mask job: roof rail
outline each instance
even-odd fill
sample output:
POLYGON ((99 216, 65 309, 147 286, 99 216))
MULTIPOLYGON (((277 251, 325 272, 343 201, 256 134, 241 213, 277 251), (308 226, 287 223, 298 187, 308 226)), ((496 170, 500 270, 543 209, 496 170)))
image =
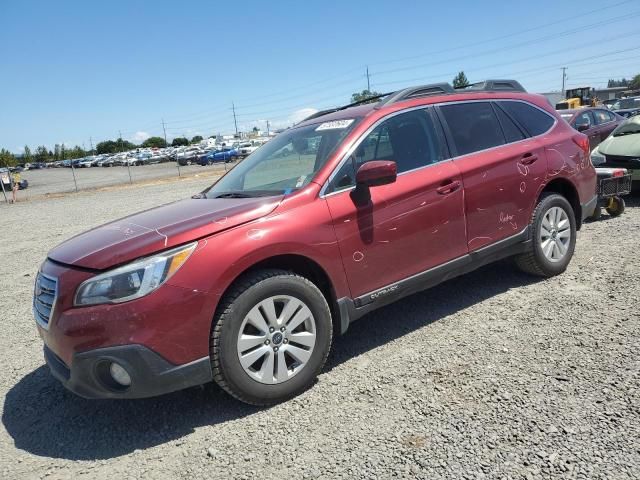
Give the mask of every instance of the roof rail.
POLYGON ((415 98, 436 95, 446 95, 465 92, 471 93, 478 92, 494 92, 498 91, 507 92, 526 92, 523 86, 516 80, 502 79, 490 79, 474 83, 467 86, 454 88, 448 83, 444 82, 411 87, 394 92, 377 95, 366 99, 343 106, 317 112, 306 118, 302 121, 305 121, 323 116, 327 114, 342 110, 374 100, 381 99, 374 107, 376 109, 398 102, 415 98))
POLYGON ((510 91, 527 92, 518 81, 506 79, 489 79, 483 81, 474 83, 464 87, 457 88, 456 90, 473 91, 510 91))
POLYGON ((444 82, 442 83, 437 83, 407 88, 390 94, 375 107, 377 108, 404 100, 433 95, 439 95, 456 93, 449 83, 444 82))
POLYGON ((389 93, 379 94, 374 96, 368 97, 358 101, 342 106, 324 110, 315 113, 307 117, 301 121, 305 121, 323 116, 327 114, 332 113, 352 107, 371 102, 387 96, 392 94, 388 92, 389 93))

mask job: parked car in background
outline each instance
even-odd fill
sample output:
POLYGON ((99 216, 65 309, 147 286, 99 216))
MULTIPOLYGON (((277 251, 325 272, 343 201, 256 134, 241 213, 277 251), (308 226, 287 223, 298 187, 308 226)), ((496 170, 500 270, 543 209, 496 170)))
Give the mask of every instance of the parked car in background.
POLYGON ((618 167, 627 169, 632 176, 632 181, 634 184, 634 188, 638 188, 638 183, 640 183, 640 115, 636 115, 626 120, 617 127, 608 138, 603 141, 591 154, 592 163, 596 166, 614 168, 618 167))
POLYGON ((175 157, 179 165, 183 166, 190 165, 197 161, 198 155, 202 151, 198 148, 194 147, 190 147, 176 152, 175 157))
POLYGON ((111 167, 115 166, 115 160, 113 156, 107 156, 97 162, 97 166, 104 167, 111 167))
POLYGON ((77 164, 78 168, 88 168, 93 166, 93 160, 94 159, 86 157, 88 158, 79 159, 77 164))
POLYGON ((617 101, 610 106, 611 110, 624 117, 628 118, 632 116, 640 114, 640 95, 635 97, 630 97, 617 100, 617 101))
POLYGON ((201 165, 211 165, 212 163, 223 162, 228 162, 233 161, 240 157, 238 150, 231 148, 227 149, 222 149, 210 152, 205 156, 200 159, 198 163, 201 165))
POLYGON ((238 149, 238 156, 242 158, 244 158, 252 153, 259 148, 259 145, 255 145, 250 142, 246 142, 248 143, 243 143, 239 145, 238 149))
POLYGON ((593 149, 611 133, 625 119, 615 113, 604 108, 592 108, 588 107, 576 109, 559 111, 561 117, 567 121, 572 127, 588 136, 591 148, 593 149))
MULTIPOLYGON (((375 103, 333 109, 317 113, 277 136, 198 195, 130 216, 76 236, 49 251, 35 281, 33 309, 46 360, 54 377, 75 393, 90 398, 131 398, 152 396, 215 380, 226 391, 247 404, 270 405, 290 398, 312 385, 327 360, 334 335, 346 332, 350 323, 378 308, 499 259, 512 257, 523 271, 547 278, 564 273, 574 253, 578 230, 597 205, 596 173, 589 159, 589 139, 566 124, 543 96, 529 94, 514 80, 491 80, 458 90, 445 83, 413 87, 378 98, 375 103)), ((450 295, 459 295, 454 282, 450 295)), ((360 335, 376 334, 360 328, 360 335)))

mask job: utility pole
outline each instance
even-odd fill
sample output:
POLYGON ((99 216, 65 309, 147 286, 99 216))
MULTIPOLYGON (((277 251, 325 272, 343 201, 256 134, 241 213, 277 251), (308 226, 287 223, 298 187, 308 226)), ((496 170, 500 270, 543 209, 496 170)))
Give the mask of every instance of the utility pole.
POLYGON ((233 102, 232 103, 232 108, 234 120, 235 130, 236 136, 237 138, 238 132, 237 121, 236 117, 235 106, 233 102))
MULTIPOLYGON (((124 158, 124 161, 125 159, 127 165, 130 182, 131 185, 132 183, 132 178, 130 168, 130 162, 126 155, 124 158)), ((122 152, 123 145, 122 141, 123 142, 121 131, 119 129, 119 135, 120 151, 122 152)))
POLYGON ((368 66, 366 66, 366 70, 367 84, 367 91, 369 92, 371 91, 370 86, 370 78, 368 66))
POLYGON ((91 153, 93 156, 93 147, 92 138, 90 135, 90 141, 91 153))
MULTIPOLYGON (((77 182, 75 173, 75 169, 73 163, 73 159, 70 159, 70 164, 72 172, 74 183, 76 194, 78 191, 77 182)), ((62 145, 62 157, 64 161, 64 152, 65 154, 64 142, 62 145)))
POLYGON ((168 147, 167 137, 166 132, 165 123, 163 119, 162 120, 162 126, 164 134, 165 146, 165 148, 168 147))
POLYGON ((562 67, 562 93, 564 96, 565 92, 565 81, 567 77, 566 73, 567 67, 562 67))

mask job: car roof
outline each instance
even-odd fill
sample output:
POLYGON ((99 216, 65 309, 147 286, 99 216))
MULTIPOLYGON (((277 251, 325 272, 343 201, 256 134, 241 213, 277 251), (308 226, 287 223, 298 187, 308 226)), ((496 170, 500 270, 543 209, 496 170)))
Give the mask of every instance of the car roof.
POLYGON ((453 88, 449 83, 437 83, 410 87, 393 92, 378 95, 371 98, 372 103, 359 104, 358 102, 345 106, 318 112, 294 126, 299 127, 325 122, 370 116, 374 111, 385 112, 399 110, 413 106, 428 105, 445 101, 468 100, 480 98, 488 100, 501 98, 508 99, 522 99, 531 97, 518 81, 513 80, 497 79, 491 79, 471 84, 462 88, 453 88))

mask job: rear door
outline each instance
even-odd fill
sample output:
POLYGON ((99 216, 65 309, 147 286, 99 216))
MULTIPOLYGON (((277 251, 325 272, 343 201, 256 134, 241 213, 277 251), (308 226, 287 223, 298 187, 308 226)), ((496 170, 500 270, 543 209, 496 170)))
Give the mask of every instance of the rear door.
POLYGON ((583 125, 587 127, 582 133, 588 136, 590 144, 591 149, 593 149, 601 142, 600 137, 599 128, 596 124, 594 117, 591 110, 587 110, 575 116, 575 118, 572 126, 578 131, 579 126, 583 125))
POLYGON ((332 217, 352 295, 357 297, 393 283, 467 253, 465 234, 464 206, 461 176, 457 166, 449 158, 440 126, 430 109, 423 108, 391 115, 362 137, 331 178, 325 194, 325 198, 332 217), (371 199, 364 205, 357 204, 352 197, 356 171, 361 164, 372 160, 394 160, 399 174, 395 183, 370 188, 371 199))
POLYGON ((613 131, 617 125, 617 123, 615 120, 615 115, 608 111, 603 109, 593 110, 593 113, 597 127, 598 127, 599 143, 605 140, 609 135, 613 131))
MULTIPOLYGON (((439 106, 441 116, 446 125, 449 140, 455 150, 454 162, 461 171, 465 194, 465 214, 467 222, 467 239, 469 251, 473 251, 519 233, 528 225, 538 188, 544 180, 546 172, 546 159, 542 143, 527 132, 525 127, 514 119, 513 110, 519 111, 518 102, 512 101, 497 102, 483 101, 472 101, 439 106)), ((548 115, 551 125, 555 120, 548 115)))

